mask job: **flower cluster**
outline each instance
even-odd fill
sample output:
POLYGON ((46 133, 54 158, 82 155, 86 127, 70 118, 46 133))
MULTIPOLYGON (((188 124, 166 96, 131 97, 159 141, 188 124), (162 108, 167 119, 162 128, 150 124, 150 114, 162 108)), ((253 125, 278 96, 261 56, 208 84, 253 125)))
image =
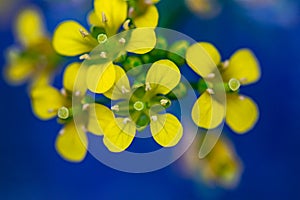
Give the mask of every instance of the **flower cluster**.
MULTIPOLYGON (((188 95, 187 87, 182 81, 182 70, 187 67, 191 68, 199 77, 199 81, 191 83, 193 89, 199 96, 191 111, 191 119, 199 127, 203 129, 213 129, 221 125, 224 120, 235 133, 244 133, 250 130, 256 123, 259 113, 257 106, 250 98, 240 94, 241 87, 258 81, 260 77, 260 69, 259 64, 253 52, 248 49, 241 49, 235 52, 229 60, 222 61, 219 51, 211 44, 206 42, 201 42, 194 44, 184 40, 176 41, 169 45, 166 37, 156 36, 155 29, 158 24, 159 14, 156 6, 157 0, 95 0, 93 9, 88 15, 88 22, 91 27, 85 27, 73 20, 65 21, 58 25, 51 39, 46 35, 42 17, 38 11, 32 8, 24 11, 19 15, 16 25, 16 33, 22 48, 18 50, 10 50, 8 54, 8 65, 5 71, 7 79, 15 84, 29 79, 31 83, 30 92, 33 112, 39 119, 46 120, 54 118, 63 126, 57 137, 55 145, 57 151, 64 159, 74 162, 80 162, 85 158, 88 147, 87 133, 91 133, 103 137, 103 143, 110 152, 121 152, 126 150, 131 144, 137 133, 149 127, 153 138, 159 145, 166 148, 175 146, 182 138, 185 128, 182 124, 179 116, 172 110, 172 105, 188 95), (56 70, 62 63, 62 58, 77 56, 77 61, 70 64, 64 69, 62 89, 58 89, 53 86, 51 79, 55 74, 56 70), (218 95, 219 91, 226 91, 226 106, 222 105, 218 95), (221 75, 222 81, 216 81, 217 74, 221 75), (99 98, 94 97, 100 94, 99 98)), ((228 172, 221 169, 219 163, 214 160, 214 155, 229 161, 229 167, 233 169, 238 168, 227 147, 227 143, 223 139, 209 156, 205 168, 207 177, 216 179, 217 174, 221 173, 224 179, 233 179, 234 170, 228 172)))
POLYGON ((33 87, 40 84, 50 84, 52 81, 52 76, 56 70, 60 67, 61 57, 56 53, 52 47, 51 40, 47 34, 41 13, 35 8, 29 8, 29 9, 22 11, 19 15, 14 28, 15 28, 16 39, 19 43, 17 45, 13 46, 7 51, 7 55, 8 61, 4 71, 6 80, 12 84, 20 84, 26 82, 30 82, 30 86, 33 87))

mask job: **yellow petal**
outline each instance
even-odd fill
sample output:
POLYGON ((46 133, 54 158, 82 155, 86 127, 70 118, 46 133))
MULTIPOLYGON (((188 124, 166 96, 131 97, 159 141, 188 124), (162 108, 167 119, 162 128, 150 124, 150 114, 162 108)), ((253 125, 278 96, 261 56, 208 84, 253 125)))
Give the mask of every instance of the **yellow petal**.
POLYGON ((60 132, 57 137, 55 146, 57 151, 60 155, 61 156, 68 161, 74 162, 78 162, 82 161, 85 157, 87 152, 87 148, 88 142, 85 132, 79 126, 77 130, 73 121, 65 125, 65 126, 60 132))
POLYGON ((130 30, 131 35, 130 39, 126 47, 126 49, 129 53, 130 52, 138 54, 144 54, 149 52, 155 47, 156 43, 156 35, 153 29, 151 28, 138 28, 131 31, 130 30))
POLYGON ((156 6, 152 5, 147 8, 147 10, 143 14, 134 18, 134 23, 138 28, 147 27, 157 27, 159 16, 158 10, 157 10, 156 6))
POLYGON ((98 94, 104 93, 111 89, 113 86, 116 78, 115 65, 112 64, 112 62, 101 65, 93 65, 88 68, 87 77, 87 85, 88 89, 95 93, 100 93, 98 94))
POLYGON ((245 84, 244 85, 253 83, 259 80, 260 76, 260 67, 258 62, 253 52, 248 49, 241 49, 234 53, 232 57, 230 59, 229 65, 227 69, 222 73, 224 81, 228 81, 232 78, 235 78, 241 81, 241 84, 245 84))
POLYGON ((30 92, 32 107, 34 114, 39 118, 43 120, 46 120, 55 117, 57 114, 57 110, 63 106, 65 106, 66 102, 65 99, 58 90, 50 86, 39 86, 41 87, 36 87, 32 88, 30 92))
POLYGON ((151 0, 153 4, 156 4, 161 1, 159 0, 151 0))
POLYGON ((108 91, 103 94, 107 97, 113 100, 125 99, 123 98, 129 97, 125 94, 130 94, 129 92, 130 90, 130 84, 127 76, 124 70, 120 67, 116 65, 115 66, 115 70, 116 74, 114 86, 108 91), (128 93, 124 93, 124 91, 127 91, 128 93))
POLYGON ((101 21, 101 26, 99 27, 104 27, 108 36, 111 36, 116 34, 118 30, 126 19, 127 17, 127 2, 123 0, 108 0, 110 1, 104 0, 95 0, 94 2, 94 6, 95 12, 98 17, 101 21), (106 22, 104 22, 105 20, 106 18, 106 22), (105 19, 102 18, 104 17, 105 19))
POLYGON ((259 115, 259 111, 254 101, 248 97, 242 96, 240 96, 236 94, 230 94, 232 95, 227 95, 227 106, 226 121, 229 126, 234 132, 239 133, 244 133, 248 131, 254 126, 258 119, 259 115))
POLYGON ((82 54, 90 51, 97 46, 98 43, 97 40, 92 37, 85 28, 78 23, 70 20, 62 23, 57 27, 54 33, 53 40, 53 45, 55 50, 59 53, 66 56, 74 56, 82 54), (88 34, 88 35, 84 37, 80 31, 82 31, 88 34))
POLYGON ((159 60, 152 65, 149 70, 146 77, 146 83, 150 83, 151 87, 150 93, 151 92, 154 94, 166 94, 168 93, 177 86, 180 81, 181 77, 181 74, 177 66, 172 61, 168 60, 159 60))
POLYGON ((101 20, 95 12, 93 9, 88 15, 88 20, 89 24, 95 26, 99 27, 103 26, 103 25, 101 21, 101 20))
POLYGON ((50 84, 53 78, 53 71, 50 69, 46 69, 44 70, 39 73, 35 74, 32 81, 31 85, 32 89, 33 87, 46 86, 50 84))
POLYGON ((115 118, 117 119, 113 120, 105 127, 104 132, 104 137, 103 141, 105 145, 110 151, 115 152, 121 152, 127 149, 132 142, 134 138, 136 130, 136 128, 135 123, 130 121, 126 121, 126 119, 120 118, 115 118))
POLYGON ((17 36, 21 43, 25 45, 26 46, 33 44, 39 41, 45 34, 45 29, 43 23, 44 23, 41 14, 38 10, 34 9, 26 9, 20 13, 17 19, 16 26, 16 32, 17 36))
POLYGON ((221 137, 216 144, 212 150, 208 155, 208 156, 203 159, 203 163, 202 170, 206 173, 202 173, 208 181, 215 181, 227 188, 230 188, 235 186, 239 179, 241 174, 241 164, 239 159, 235 151, 233 146, 227 138, 221 137))
POLYGON ((28 61, 24 60, 20 60, 10 64, 10 65, 5 68, 5 77, 8 82, 12 84, 20 84, 27 80, 34 72, 34 64, 28 61))
POLYGON ((156 115, 157 119, 151 121, 150 126, 151 132, 155 141, 159 144, 164 147, 171 147, 176 145, 180 140, 183 134, 183 130, 182 126, 180 122, 174 115, 170 114, 165 114, 161 115, 156 115))
POLYGON ((114 120, 114 116, 112 111, 106 107, 100 104, 90 104, 89 109, 89 110, 88 131, 96 135, 103 135, 104 129, 110 122, 114 120))
POLYGON ((220 54, 216 48, 217 47, 214 47, 211 43, 203 42, 198 43, 203 47, 208 54, 214 62, 216 65, 220 64, 221 60, 221 58, 220 54))
POLYGON ((204 92, 198 99, 195 103, 192 110, 192 118, 195 124, 196 124, 200 127, 207 129, 211 129, 215 128, 220 125, 224 118, 225 114, 225 107, 224 107, 217 101, 207 92, 204 92))
POLYGON ((191 68, 193 70, 199 75, 203 77, 205 77, 216 69, 217 69, 216 63, 218 60, 218 56, 215 51, 211 51, 213 49, 208 45, 204 44, 203 48, 203 43, 198 43, 191 46, 187 49, 186 58, 187 63, 191 68), (209 50, 208 53, 204 48, 204 47, 209 50), (210 52, 211 53, 213 53, 211 58, 210 52))
POLYGON ((69 91, 73 91, 74 85, 76 81, 81 64, 82 63, 73 63, 67 66, 64 72, 63 79, 63 84, 64 88, 68 90, 69 91))

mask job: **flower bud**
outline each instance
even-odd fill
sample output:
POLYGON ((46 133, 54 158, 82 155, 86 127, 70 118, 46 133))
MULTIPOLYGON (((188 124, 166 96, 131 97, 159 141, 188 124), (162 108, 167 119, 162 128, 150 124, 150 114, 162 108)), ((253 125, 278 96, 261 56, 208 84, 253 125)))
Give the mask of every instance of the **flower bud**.
POLYGON ((169 49, 168 58, 174 62, 179 66, 182 66, 185 62, 185 55, 187 50, 189 46, 189 42, 184 40, 180 40, 172 44, 170 48, 169 49))

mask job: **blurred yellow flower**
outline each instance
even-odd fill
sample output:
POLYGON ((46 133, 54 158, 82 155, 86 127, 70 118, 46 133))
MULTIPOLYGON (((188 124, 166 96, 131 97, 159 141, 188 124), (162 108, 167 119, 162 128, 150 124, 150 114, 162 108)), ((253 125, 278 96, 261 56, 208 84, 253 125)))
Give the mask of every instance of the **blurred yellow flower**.
POLYGON ((111 107, 110 113, 102 117, 107 119, 104 121, 98 120, 99 124, 103 131, 104 136, 103 141, 108 149, 113 152, 121 152, 127 149, 132 142, 135 136, 137 130, 142 130, 150 124, 150 130, 155 141, 163 147, 170 147, 176 145, 182 137, 183 129, 179 120, 173 115, 169 113, 159 114, 162 112, 170 105, 171 101, 164 96, 170 92, 179 84, 181 76, 179 69, 174 63, 168 60, 160 60, 153 64, 148 71, 145 80, 145 84, 138 85, 135 89, 131 88, 128 78, 122 68, 115 65, 116 75, 116 80, 113 87, 103 95, 113 100, 118 100, 119 103, 111 107), (168 73, 168 77, 164 75, 168 73))
POLYGON ((238 156, 235 151, 234 147, 230 140, 224 136, 220 138, 211 151, 205 158, 199 159, 198 155, 201 143, 200 137, 198 135, 189 150, 184 154, 183 161, 187 168, 189 174, 194 178, 201 178, 201 181, 210 186, 217 185, 226 188, 234 188, 238 183, 240 179, 241 174, 243 170, 242 164, 238 156))
MULTIPOLYGON (((202 42, 201 43, 195 44, 190 47, 187 52, 187 61, 190 67, 197 73, 203 77, 212 78, 214 74, 212 66, 195 66, 195 63, 199 63, 197 55, 199 50, 203 48, 208 53, 212 60, 218 67, 222 77, 227 94, 226 101, 227 99, 226 114, 226 121, 230 128, 237 133, 244 133, 250 130, 254 126, 258 119, 259 113, 257 106, 251 98, 239 94, 239 89, 241 85, 247 85, 258 81, 260 77, 260 69, 259 64, 254 54, 248 49, 241 49, 235 52, 229 60, 222 63, 221 61, 221 57, 218 51, 211 43, 202 42)), ((214 90, 217 90, 217 86, 207 87, 207 90, 203 92, 195 104, 192 111, 192 117, 195 123, 199 126, 208 129, 217 127, 222 122, 224 114, 224 110, 222 106, 214 96, 214 90), (212 119, 212 111, 216 115, 212 119), (218 109, 211 111, 213 106, 218 109)))
POLYGON ((129 1, 129 8, 128 17, 132 19, 135 26, 139 28, 142 27, 155 27, 158 25, 159 15, 158 11, 155 5, 153 5, 159 2, 159 0, 132 0, 134 1, 129 1))
POLYGON ((58 66, 60 61, 60 57, 56 54, 52 47, 51 42, 46 33, 42 16, 38 10, 33 8, 29 8, 24 10, 18 15, 15 26, 15 32, 17 39, 21 46, 20 48, 11 48, 8 52, 8 62, 4 72, 5 78, 12 84, 20 84, 26 81, 30 81, 33 87, 40 84, 48 84, 51 82, 54 71, 56 70, 58 66))
POLYGON ((60 91, 49 85, 42 85, 32 88, 30 96, 31 96, 32 108, 35 115, 42 120, 48 120, 52 118, 57 117, 60 123, 64 124, 64 126, 59 133, 56 139, 55 145, 56 149, 60 156, 69 161, 75 162, 79 162, 83 160, 87 152, 87 148, 88 142, 86 134, 87 131, 98 135, 102 133, 98 126, 97 118, 95 114, 91 114, 90 110, 96 109, 98 115, 105 115, 105 107, 101 105, 84 101, 84 92, 79 90, 73 91, 76 78, 81 64, 79 63, 71 63, 66 69, 64 73, 63 82, 64 88, 60 91), (73 101, 78 102, 79 107, 72 107, 72 94, 73 96, 73 101), (77 117, 76 124, 73 118, 75 115, 77 117))
POLYGON ((190 11, 202 18, 212 18, 217 16, 221 12, 222 8, 221 4, 216 0, 185 0, 187 6, 190 11))

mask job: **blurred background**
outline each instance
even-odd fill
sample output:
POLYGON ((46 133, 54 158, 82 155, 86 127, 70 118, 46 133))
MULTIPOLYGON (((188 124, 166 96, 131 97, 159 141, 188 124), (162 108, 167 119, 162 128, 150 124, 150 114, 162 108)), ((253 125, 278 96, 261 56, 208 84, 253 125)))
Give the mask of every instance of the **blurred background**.
MULTIPOLYGON (((258 83, 242 88, 243 93, 253 98, 258 104, 260 111, 260 118, 255 128, 245 135, 236 135, 226 127, 227 136, 231 139, 242 166, 240 181, 235 187, 227 188, 217 184, 206 184, 197 173, 188 173, 184 159, 180 159, 171 165, 158 171, 144 174, 129 174, 106 167, 88 154, 85 160, 79 164, 69 163, 60 158, 54 147, 55 138, 60 128, 55 119, 48 122, 39 121, 32 113, 27 92, 27 85, 12 87, 5 82, 2 75, 0 79, 1 103, 1 114, 0 165, 0 199, 137 199, 296 199, 300 199, 299 186, 300 172, 299 148, 300 142, 300 104, 299 76, 300 72, 300 20, 299 1, 294 0, 162 0, 157 4, 160 14, 160 25, 186 34, 197 41, 209 41, 216 45, 224 59, 229 58, 236 49, 247 47, 254 51, 261 64, 262 77, 258 83)), ((13 24, 18 13, 26 7, 34 5, 43 12, 49 33, 53 32, 58 23, 68 19, 74 19, 87 26, 86 15, 92 8, 92 0, 0 0, 0 19, 1 45, 0 64, 2 72, 6 62, 5 50, 16 42, 13 31, 13 24)), ((62 80, 58 75, 57 83, 62 80)))

